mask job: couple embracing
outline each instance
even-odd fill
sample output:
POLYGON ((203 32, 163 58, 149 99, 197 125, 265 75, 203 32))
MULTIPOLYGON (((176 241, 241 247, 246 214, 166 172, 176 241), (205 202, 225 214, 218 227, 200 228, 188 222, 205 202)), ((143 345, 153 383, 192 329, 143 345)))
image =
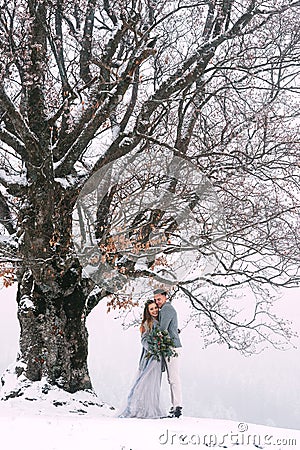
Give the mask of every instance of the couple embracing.
POLYGON ((162 289, 158 289, 154 291, 154 299, 146 302, 143 314, 142 322, 140 327, 141 335, 141 340, 143 348, 139 364, 139 369, 138 374, 129 394, 126 408, 118 417, 152 418, 180 417, 182 413, 182 404, 181 385, 179 375, 179 367, 180 351, 181 344, 178 333, 178 327, 177 314, 174 308, 167 299, 167 293, 162 289), (164 414, 160 405, 160 393, 162 374, 166 370, 170 387, 172 407, 168 415, 164 414))

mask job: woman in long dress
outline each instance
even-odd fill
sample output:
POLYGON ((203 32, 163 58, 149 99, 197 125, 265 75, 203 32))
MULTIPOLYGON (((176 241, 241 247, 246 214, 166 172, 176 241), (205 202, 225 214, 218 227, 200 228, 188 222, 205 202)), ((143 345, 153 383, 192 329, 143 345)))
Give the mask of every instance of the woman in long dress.
POLYGON ((139 369, 137 377, 130 391, 127 401, 127 405, 125 409, 118 417, 153 418, 161 418, 166 416, 160 406, 160 392, 163 367, 163 361, 159 361, 152 356, 147 356, 148 350, 148 343, 147 341, 149 334, 154 328, 159 326, 158 318, 159 310, 156 304, 153 300, 148 300, 145 305, 142 323, 140 327, 141 335, 141 341, 143 348, 139 363, 139 369))

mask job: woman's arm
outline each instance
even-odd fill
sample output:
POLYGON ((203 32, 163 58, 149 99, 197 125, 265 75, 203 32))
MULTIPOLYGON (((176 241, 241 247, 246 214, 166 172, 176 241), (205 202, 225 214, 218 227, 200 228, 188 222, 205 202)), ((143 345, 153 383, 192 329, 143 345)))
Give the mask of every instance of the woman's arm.
POLYGON ((142 333, 141 338, 141 343, 144 348, 148 351, 149 346, 148 343, 148 334, 149 333, 146 332, 142 333))

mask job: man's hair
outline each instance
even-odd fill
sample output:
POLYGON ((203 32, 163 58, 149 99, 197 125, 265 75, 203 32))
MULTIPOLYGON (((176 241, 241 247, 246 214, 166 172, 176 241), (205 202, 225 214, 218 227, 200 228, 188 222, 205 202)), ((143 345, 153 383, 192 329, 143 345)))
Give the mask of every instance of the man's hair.
POLYGON ((154 291, 154 295, 161 294, 167 296, 167 292, 163 289, 157 289, 155 290, 154 291))

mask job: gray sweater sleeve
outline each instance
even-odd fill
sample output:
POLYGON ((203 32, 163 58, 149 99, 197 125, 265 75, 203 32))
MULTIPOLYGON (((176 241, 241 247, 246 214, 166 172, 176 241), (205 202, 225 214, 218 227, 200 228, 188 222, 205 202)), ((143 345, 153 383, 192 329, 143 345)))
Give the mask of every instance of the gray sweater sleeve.
POLYGON ((172 305, 168 302, 163 305, 163 306, 160 311, 159 321, 160 327, 160 329, 164 331, 164 330, 168 331, 169 335, 173 339, 175 347, 181 347, 181 342, 178 333, 178 326, 177 315, 176 311, 172 305))
POLYGON ((173 308, 169 308, 168 305, 163 305, 165 306, 161 309, 160 316, 160 326, 161 330, 165 330, 169 331, 170 324, 174 316, 174 312, 173 308))

